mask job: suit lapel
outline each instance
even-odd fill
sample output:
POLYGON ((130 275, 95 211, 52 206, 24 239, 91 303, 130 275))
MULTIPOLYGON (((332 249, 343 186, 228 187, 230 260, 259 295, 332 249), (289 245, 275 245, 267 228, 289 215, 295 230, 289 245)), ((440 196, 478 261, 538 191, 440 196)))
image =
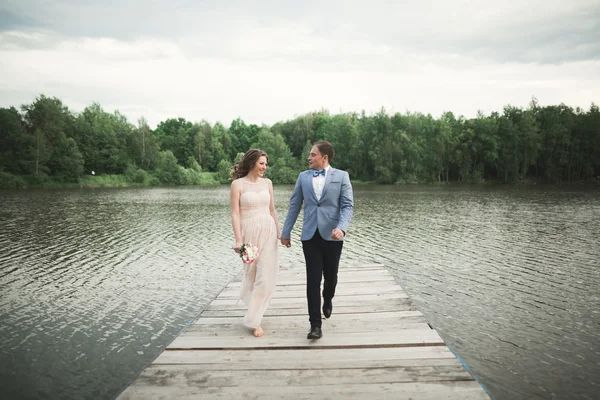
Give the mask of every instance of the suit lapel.
POLYGON ((307 186, 311 194, 311 196, 315 203, 318 203, 318 200, 315 195, 314 190, 312 179, 313 178, 312 174, 312 170, 311 173, 306 174, 307 176, 305 179, 305 183, 307 186))
POLYGON ((324 199, 326 192, 327 189, 336 171, 337 170, 332 167, 331 166, 327 174, 323 189, 321 196, 321 200, 324 199))

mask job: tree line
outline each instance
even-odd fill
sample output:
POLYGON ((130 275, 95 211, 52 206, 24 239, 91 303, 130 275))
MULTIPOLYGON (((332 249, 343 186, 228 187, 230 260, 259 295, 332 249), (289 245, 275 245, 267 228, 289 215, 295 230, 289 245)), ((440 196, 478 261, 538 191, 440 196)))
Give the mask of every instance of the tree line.
POLYGON ((43 186, 49 182, 76 183, 88 175, 121 175, 133 184, 180 184, 227 183, 230 166, 249 148, 258 147, 270 154, 268 176, 276 183, 293 183, 299 172, 306 168, 306 159, 312 142, 326 140, 334 144, 336 154, 332 165, 349 172, 352 179, 387 184, 451 182, 475 183, 489 181, 512 183, 531 178, 550 183, 591 179, 600 175, 600 110, 593 103, 588 110, 561 105, 541 107, 534 98, 526 109, 506 105, 502 111, 469 119, 446 112, 438 118, 418 113, 397 113, 390 115, 383 109, 374 114, 358 113, 331 114, 326 111, 311 112, 271 126, 248 124, 238 118, 227 127, 220 123, 192 122, 182 118, 167 119, 152 129, 143 117, 135 125, 119 112, 108 113, 96 102, 79 113, 71 112, 58 98, 41 95, 31 103, 20 107, 0 108, 0 187, 43 186))

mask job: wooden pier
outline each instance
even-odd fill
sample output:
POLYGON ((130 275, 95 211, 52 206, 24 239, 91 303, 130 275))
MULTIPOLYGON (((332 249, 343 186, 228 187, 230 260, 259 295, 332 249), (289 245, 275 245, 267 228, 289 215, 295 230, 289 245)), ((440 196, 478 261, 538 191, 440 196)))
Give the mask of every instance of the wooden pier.
POLYGON ((424 317, 412 304, 411 300, 383 265, 341 265, 331 319, 323 319, 323 337, 318 340, 306 340, 309 328, 305 289, 305 271, 299 268, 281 269, 275 294, 263 320, 264 337, 256 338, 240 323, 245 311, 243 301, 236 305, 240 284, 239 279, 232 281, 204 310, 141 374, 120 396, 118 400, 139 399, 392 399, 490 399, 488 395, 448 348, 435 330, 431 329, 424 317))

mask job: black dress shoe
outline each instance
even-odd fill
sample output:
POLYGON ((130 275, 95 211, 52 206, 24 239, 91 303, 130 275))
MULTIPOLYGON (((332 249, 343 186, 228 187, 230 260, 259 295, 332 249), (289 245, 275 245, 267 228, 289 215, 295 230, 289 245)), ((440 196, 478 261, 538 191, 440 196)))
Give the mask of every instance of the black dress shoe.
POLYGON ((318 339, 322 337, 322 331, 320 327, 311 327, 311 329, 307 336, 307 339, 318 339))
POLYGON ((332 304, 331 300, 327 301, 324 301, 323 308, 322 307, 324 317, 327 319, 330 318, 332 311, 332 304))

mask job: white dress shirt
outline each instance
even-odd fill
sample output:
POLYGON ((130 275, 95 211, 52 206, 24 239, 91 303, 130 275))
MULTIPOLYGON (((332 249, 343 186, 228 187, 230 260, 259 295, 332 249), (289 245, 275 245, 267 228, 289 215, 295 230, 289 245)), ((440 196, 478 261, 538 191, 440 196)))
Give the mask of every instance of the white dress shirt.
POLYGON ((324 167, 325 173, 325 175, 323 175, 313 176, 312 180, 313 184, 313 189, 317 200, 320 200, 323 190, 329 168, 329 166, 325 168, 324 167))

